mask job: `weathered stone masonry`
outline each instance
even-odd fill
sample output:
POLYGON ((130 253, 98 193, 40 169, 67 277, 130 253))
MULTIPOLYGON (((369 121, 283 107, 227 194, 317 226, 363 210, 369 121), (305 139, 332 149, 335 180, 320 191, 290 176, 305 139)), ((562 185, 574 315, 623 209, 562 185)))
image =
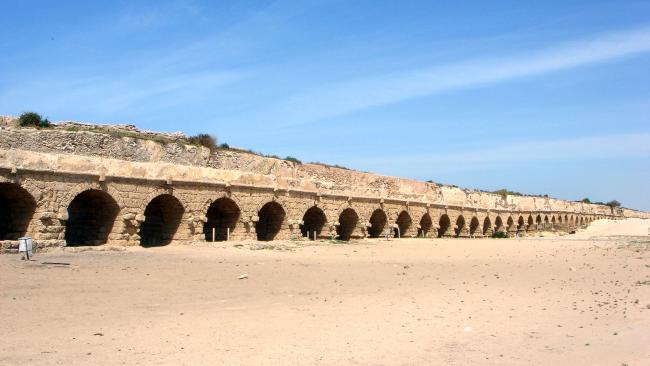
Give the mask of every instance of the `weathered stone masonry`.
POLYGON ((647 213, 629 210, 612 210, 606 206, 563 201, 545 197, 507 197, 414 181, 310 164, 303 165, 229 150, 211 154, 207 149, 175 143, 163 144, 151 141, 92 132, 44 131, 4 128, 0 137, 0 240, 4 240, 3 249, 14 248, 17 236, 30 235, 42 246, 117 244, 152 246, 204 240, 248 239, 269 240, 296 237, 337 237, 343 240, 383 235, 388 230, 396 237, 484 237, 498 230, 513 235, 526 235, 543 230, 571 231, 596 219, 627 217, 648 217, 647 213))

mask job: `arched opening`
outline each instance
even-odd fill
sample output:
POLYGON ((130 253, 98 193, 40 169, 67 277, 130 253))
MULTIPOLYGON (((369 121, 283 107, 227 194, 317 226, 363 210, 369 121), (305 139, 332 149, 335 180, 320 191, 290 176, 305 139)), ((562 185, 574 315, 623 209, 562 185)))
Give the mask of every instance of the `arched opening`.
POLYGON ((337 234, 340 240, 348 241, 352 236, 356 227, 357 227, 359 219, 357 213, 351 208, 346 208, 339 216, 339 224, 337 228, 337 234))
POLYGON ((119 207, 115 200, 107 193, 103 191, 94 189, 90 189, 79 194, 73 199, 68 208, 68 219, 66 223, 65 234, 66 245, 70 246, 87 245, 97 245, 106 243, 119 211, 119 207))
POLYGON ((396 228, 395 230, 395 237, 403 237, 409 233, 410 228, 412 225, 412 220, 410 216, 407 211, 402 211, 398 216, 396 222, 397 225, 399 229, 399 236, 397 230, 396 228))
POLYGON ((258 214, 259 219, 256 225, 257 240, 264 241, 272 241, 280 231, 285 220, 285 211, 279 203, 275 202, 269 202, 261 208, 258 214))
POLYGON ((303 223, 301 226, 301 230, 302 236, 314 241, 314 236, 319 237, 324 226, 327 221, 326 217, 324 213, 319 207, 313 206, 306 211, 303 217, 303 223))
POLYGON ((547 215, 545 215, 544 218, 544 223, 547 224, 549 223, 549 219, 547 215))
POLYGON ((523 217, 524 216, 519 216, 518 221, 518 230, 520 231, 528 229, 530 229, 530 224, 527 228, 526 225, 525 221, 523 217))
POLYGON ((450 227, 451 223, 449 218, 448 215, 444 214, 440 217, 439 222, 439 230, 438 237, 441 237, 446 234, 450 227))
POLYGON ((583 225, 584 223, 584 218, 582 217, 580 217, 580 225, 583 225))
POLYGON ((538 226, 539 227, 540 227, 542 223, 542 219, 540 215, 537 215, 536 218, 536 223, 538 226))
POLYGON ((420 221, 420 227, 418 230, 418 236, 421 237, 427 237, 431 229, 432 225, 432 220, 429 214, 425 213, 422 217, 420 221))
POLYGON ((509 216, 507 220, 507 231, 512 231, 513 228, 514 230, 514 218, 513 220, 512 216, 509 216))
POLYGON ((563 221, 562 216, 560 215, 558 215, 558 223, 560 223, 560 225, 563 221))
POLYGON ((371 226, 368 229, 368 233, 369 237, 374 238, 379 237, 382 233, 386 225, 387 217, 383 210, 377 208, 372 214, 369 221, 371 226))
POLYGON ((464 218, 462 215, 458 217, 456 221, 455 236, 457 237, 461 235, 463 230, 465 227, 466 223, 464 218))
POLYGON ((232 234, 238 224, 241 214, 240 209, 232 199, 226 197, 222 197, 211 203, 206 214, 206 221, 203 228, 205 241, 224 241, 228 239, 229 234, 232 234))
POLYGON ((503 231, 504 229, 502 219, 500 216, 497 216, 495 220, 495 232, 498 231, 504 232, 503 231))
POLYGON ((172 241, 181 221, 184 210, 183 206, 176 197, 168 194, 163 194, 156 197, 146 206, 144 214, 145 220, 141 225, 139 234, 141 245, 147 247, 167 245, 172 241))
POLYGON ((471 220, 469 230, 470 231, 470 235, 475 235, 476 232, 480 225, 479 221, 477 217, 473 217, 471 220))
POLYGON ((25 235, 36 208, 36 203, 33 197, 23 188, 16 184, 8 183, 0 183, 0 240, 15 240, 25 235))
MULTIPOLYGON (((483 227, 482 231, 483 235, 487 235, 489 230, 491 227, 491 221, 489 217, 484 218, 483 227)), ((499 218, 498 218, 499 220, 501 219, 499 218)))
POLYGON ((565 223, 569 224, 570 223, 569 218, 569 216, 567 215, 565 215, 565 221, 564 219, 565 223))

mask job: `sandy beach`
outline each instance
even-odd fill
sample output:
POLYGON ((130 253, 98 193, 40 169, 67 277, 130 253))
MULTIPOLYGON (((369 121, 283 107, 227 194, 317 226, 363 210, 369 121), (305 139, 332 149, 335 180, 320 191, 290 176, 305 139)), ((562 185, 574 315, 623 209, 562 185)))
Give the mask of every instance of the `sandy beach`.
POLYGON ((32 261, 21 261, 18 255, 0 255, 0 365, 462 365, 650 365, 650 220, 629 219, 621 221, 600 220, 574 235, 513 239, 420 239, 364 240, 335 245, 325 241, 302 246, 289 242, 273 244, 284 250, 251 250, 246 243, 228 243, 125 249, 105 247, 98 250, 61 249, 36 254, 32 261))

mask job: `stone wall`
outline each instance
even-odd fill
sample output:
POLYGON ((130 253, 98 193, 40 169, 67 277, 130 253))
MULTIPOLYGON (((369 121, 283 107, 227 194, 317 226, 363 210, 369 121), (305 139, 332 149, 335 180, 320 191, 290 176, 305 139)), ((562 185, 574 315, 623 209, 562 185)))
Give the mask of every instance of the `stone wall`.
POLYGON ((502 230, 510 235, 525 235, 542 230, 559 230, 570 231, 595 219, 622 217, 648 217, 648 213, 625 209, 613 212, 609 207, 540 197, 500 195, 313 164, 299 164, 232 150, 210 150, 184 143, 181 135, 148 133, 142 139, 119 134, 133 131, 129 126, 99 131, 91 126, 82 131, 70 131, 60 127, 52 129, 4 128, 0 137, 0 204, 24 212, 33 206, 33 216, 23 221, 23 214, 5 220, 5 239, 27 234, 47 245, 63 245, 74 241, 134 245, 156 242, 174 243, 192 240, 210 240, 213 227, 218 238, 245 239, 289 238, 315 234, 320 237, 367 237, 388 229, 390 235, 409 236, 483 236, 502 230), (95 236, 81 239, 73 232, 83 232, 78 227, 90 227, 95 236), (100 217, 93 217, 95 211, 110 213, 100 217), (159 236, 149 238, 151 232, 159 236))

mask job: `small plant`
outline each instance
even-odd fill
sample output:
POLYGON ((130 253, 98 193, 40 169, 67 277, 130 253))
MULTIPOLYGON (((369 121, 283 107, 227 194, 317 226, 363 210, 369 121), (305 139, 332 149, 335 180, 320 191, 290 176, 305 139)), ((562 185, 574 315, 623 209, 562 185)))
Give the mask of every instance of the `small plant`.
POLYGON ((493 233, 491 237, 494 238, 507 238, 507 234, 505 232, 501 231, 497 231, 493 233))
POLYGON ((287 156, 284 160, 292 162, 298 164, 302 164, 302 161, 296 158, 291 156, 287 156))
POLYGON ((213 136, 205 133, 201 133, 187 138, 188 142, 191 144, 208 148, 211 152, 216 150, 218 145, 217 144, 217 139, 213 136))
POLYGON ((219 145, 220 148, 225 149, 230 149, 230 148, 229 144, 225 143, 223 143, 219 145))
POLYGON ((19 118, 19 122, 20 126, 27 127, 31 127, 46 128, 51 127, 51 124, 47 118, 43 119, 42 116, 37 113, 33 112, 26 112, 21 114, 19 118))
POLYGON ((621 203, 620 202, 616 200, 613 200, 608 202, 607 201, 606 205, 612 208, 620 207, 621 205, 621 203))
POLYGON ((589 198, 585 198, 580 201, 583 203, 589 203, 587 204, 591 203, 591 202, 589 198))

